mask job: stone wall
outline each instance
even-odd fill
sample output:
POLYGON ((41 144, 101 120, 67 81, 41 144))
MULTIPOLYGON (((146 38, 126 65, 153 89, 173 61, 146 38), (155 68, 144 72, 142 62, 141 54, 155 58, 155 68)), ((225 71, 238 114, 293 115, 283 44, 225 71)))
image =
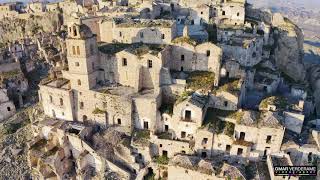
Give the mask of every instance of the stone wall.
POLYGON ((224 3, 215 6, 215 10, 213 10, 213 14, 214 20, 216 23, 216 24, 235 25, 240 25, 244 24, 245 16, 245 9, 244 4, 240 3, 224 3))
POLYGON ((141 27, 139 26, 135 27, 134 25, 126 27, 124 26, 117 25, 111 20, 103 20, 101 21, 100 22, 100 36, 101 41, 106 42, 110 42, 114 41, 124 43, 137 43, 141 42, 149 44, 168 44, 176 37, 177 29, 176 31, 176 26, 175 22, 171 27, 160 27, 162 26, 156 27, 141 27))
POLYGON ((74 101, 72 96, 72 92, 69 90, 57 88, 55 88, 47 86, 41 86, 40 84, 39 97, 39 98, 43 106, 44 112, 47 116, 51 117, 65 120, 69 121, 73 121, 74 120, 73 107, 73 103, 74 101), (60 103, 61 101, 62 99, 62 104, 60 103))
POLYGON ((303 114, 292 112, 284 112, 285 119, 284 122, 286 128, 290 130, 299 134, 300 134, 302 129, 305 116, 303 114))

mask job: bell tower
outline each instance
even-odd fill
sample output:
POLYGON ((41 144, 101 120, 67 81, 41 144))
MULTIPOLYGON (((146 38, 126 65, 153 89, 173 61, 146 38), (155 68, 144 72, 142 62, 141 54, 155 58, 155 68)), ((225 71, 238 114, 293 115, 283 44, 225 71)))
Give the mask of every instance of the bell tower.
POLYGON ((99 66, 98 53, 97 43, 96 36, 91 31, 89 27, 83 24, 76 24, 74 23, 68 26, 68 37, 66 41, 67 51, 67 58, 69 70, 68 70, 66 78, 70 80, 72 89, 87 90, 91 89, 96 86, 99 79, 98 66, 99 66))

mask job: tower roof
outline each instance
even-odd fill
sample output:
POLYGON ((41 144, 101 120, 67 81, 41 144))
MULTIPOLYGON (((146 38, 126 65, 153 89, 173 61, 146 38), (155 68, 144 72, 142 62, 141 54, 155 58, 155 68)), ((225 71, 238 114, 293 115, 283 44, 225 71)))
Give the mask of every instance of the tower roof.
POLYGON ((69 27, 69 37, 72 38, 77 38, 84 39, 93 37, 93 34, 91 30, 87 25, 83 24, 77 24, 75 23, 70 26, 69 27))

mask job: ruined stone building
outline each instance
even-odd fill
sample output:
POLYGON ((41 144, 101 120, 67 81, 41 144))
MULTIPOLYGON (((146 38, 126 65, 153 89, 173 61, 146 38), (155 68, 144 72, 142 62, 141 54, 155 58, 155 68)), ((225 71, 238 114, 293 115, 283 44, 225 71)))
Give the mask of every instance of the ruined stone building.
POLYGON ((0 121, 2 121, 6 119, 15 114, 15 108, 14 104, 10 101, 7 95, 7 90, 5 89, 0 89, 0 113, 1 111, 0 116, 0 121))
POLYGON ((13 2, 11 3, 6 3, 0 4, 0 19, 10 16, 17 16, 17 14, 18 14, 22 11, 23 3, 19 2, 13 2))
POLYGON ((132 20, 120 18, 116 19, 108 19, 102 20, 100 24, 99 23, 100 31, 101 41, 106 42, 135 43, 140 42, 150 44, 169 44, 173 39, 177 37, 176 32, 177 32, 175 22, 170 20, 132 20))

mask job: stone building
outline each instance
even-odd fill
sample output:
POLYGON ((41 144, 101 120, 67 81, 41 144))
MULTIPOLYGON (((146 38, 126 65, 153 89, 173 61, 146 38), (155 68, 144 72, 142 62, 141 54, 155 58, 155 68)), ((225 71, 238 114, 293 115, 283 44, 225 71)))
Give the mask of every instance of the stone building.
MULTIPOLYGON (((23 106, 23 97, 24 93, 28 90, 28 81, 23 73, 21 68, 21 64, 17 57, 15 57, 15 53, 8 52, 8 50, 3 50, 5 51, 0 52, 0 57, 1 55, 0 62, 0 87, 7 90, 8 95, 13 102, 21 107, 23 106)), ((21 52, 15 52, 18 56, 21 52)))
POLYGON ((18 15, 22 10, 23 4, 20 2, 12 2, 10 3, 6 3, 0 4, 0 19, 7 17, 13 17, 18 16, 18 15))
POLYGON ((274 171, 274 167, 277 166, 293 166, 293 164, 290 159, 290 156, 288 154, 280 153, 275 153, 271 155, 268 155, 267 159, 267 163, 270 176, 271 180, 289 179, 293 179, 296 180, 300 178, 293 176, 289 176, 285 177, 275 176, 274 171))
POLYGON ((239 110, 235 112, 216 109, 210 109, 205 120, 203 125, 204 129, 198 131, 195 141, 195 148, 200 156, 205 157, 211 157, 217 154, 224 154, 228 157, 239 159, 246 158, 255 161, 265 157, 271 153, 280 151, 285 129, 283 125, 279 122, 281 119, 278 114, 268 113, 261 113, 250 111, 243 111, 239 110), (213 134, 212 129, 207 126, 211 124, 215 130, 213 134))
POLYGON ((60 10, 59 3, 57 2, 55 3, 50 3, 46 4, 46 11, 53 12, 58 12, 60 10))
POLYGON ((243 25, 245 20, 245 0, 232 0, 230 1, 222 1, 213 6, 212 16, 213 16, 214 21, 216 24, 235 25, 235 26, 239 25, 243 25))
POLYGON ((121 89, 116 87, 108 89, 106 87, 99 85, 104 83, 104 74, 99 68, 99 58, 96 40, 96 36, 92 34, 88 26, 74 24, 68 27, 69 37, 67 40, 68 55, 67 55, 69 70, 62 72, 64 78, 58 79, 48 79, 41 84, 39 94, 46 115, 52 117, 71 121, 76 120, 87 123, 94 122, 104 126, 107 124, 116 124, 123 125, 127 127, 131 127, 131 105, 119 107, 119 104, 131 104, 130 101, 125 98, 126 92, 126 86, 121 89), (86 99, 96 99, 93 101, 86 101, 86 99), (103 109, 110 109, 110 113, 103 109), (114 102, 109 105, 110 101, 114 102))
POLYGON ((189 37, 183 36, 185 37, 180 37, 173 40, 173 44, 167 52, 165 58, 167 58, 165 66, 171 69, 171 70, 187 72, 198 71, 207 71, 215 73, 215 85, 217 85, 219 81, 220 70, 222 54, 222 51, 220 47, 210 42, 202 43, 197 44, 196 42, 189 37))
POLYGON ((134 87, 137 92, 144 89, 153 89, 155 94, 159 94, 160 90, 159 89, 162 81, 161 76, 161 71, 164 65, 165 60, 161 52, 163 48, 162 46, 152 45, 143 45, 139 46, 132 46, 123 51, 116 54, 117 74, 115 74, 116 78, 116 82, 126 86, 134 87))
POLYGON ((174 21, 170 20, 149 20, 147 19, 131 20, 124 18, 120 18, 110 19, 111 18, 101 21, 99 26, 100 28, 101 41, 110 43, 116 41, 114 42, 127 43, 138 43, 140 42, 150 44, 169 44, 177 35, 176 25, 174 21))
POLYGON ((220 180, 228 178, 236 179, 239 178, 245 179, 245 175, 242 168, 238 166, 222 162, 219 158, 214 161, 205 160, 195 156, 178 155, 174 157, 169 161, 168 170, 168 179, 172 180, 177 178, 190 179, 212 180, 215 179, 220 180))
POLYGON ((239 79, 222 79, 219 87, 216 88, 213 95, 211 95, 210 103, 212 107, 223 110, 229 110, 233 111, 238 109, 242 105, 245 95, 246 90, 245 89, 245 84, 243 80, 239 79))
POLYGON ((40 2, 34 2, 28 3, 27 8, 26 6, 26 11, 30 13, 38 13, 45 12, 46 10, 46 2, 42 2, 38 1, 40 2))
POLYGON ((0 122, 7 119, 8 118, 15 114, 15 107, 13 103, 13 102, 10 101, 7 95, 7 90, 5 89, 0 89, 0 122))
POLYGON ((262 59, 263 39, 262 37, 254 35, 248 34, 244 34, 242 35, 234 36, 225 44, 221 44, 221 46, 223 50, 224 55, 233 58, 238 61, 241 65, 246 67, 253 66, 259 63, 262 59))
POLYGON ((71 123, 49 119, 45 119, 40 121, 38 125, 33 127, 35 138, 29 143, 28 162, 34 173, 34 177, 41 178, 56 178, 60 179, 65 178, 73 178, 80 179, 95 178, 100 179, 103 177, 114 177, 126 179, 130 179, 133 174, 132 170, 125 169, 123 165, 115 164, 109 157, 111 152, 105 152, 104 147, 96 148, 96 144, 101 142, 96 138, 93 143, 86 140, 93 137, 94 137, 94 131, 92 127, 86 127, 81 124, 71 123))

